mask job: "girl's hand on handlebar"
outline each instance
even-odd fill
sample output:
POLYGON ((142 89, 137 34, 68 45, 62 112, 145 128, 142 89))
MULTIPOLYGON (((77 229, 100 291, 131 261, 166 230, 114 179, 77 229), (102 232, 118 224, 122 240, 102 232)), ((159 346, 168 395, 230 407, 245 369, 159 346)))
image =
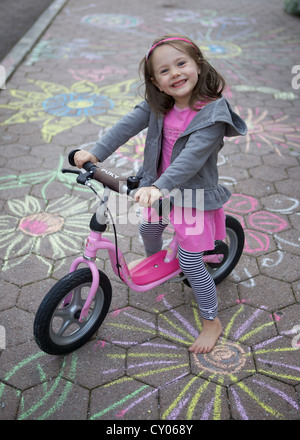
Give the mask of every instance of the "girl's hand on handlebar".
POLYGON ((98 160, 98 158, 92 154, 87 151, 83 150, 79 150, 81 151, 77 151, 74 156, 74 161, 76 165, 78 168, 82 168, 84 164, 84 163, 89 162, 93 162, 91 163, 97 164, 98 160))
POLYGON ((135 193, 134 200, 139 203, 140 206, 145 207, 149 207, 157 200, 164 196, 163 195, 161 191, 157 188, 154 186, 150 186, 152 187, 143 187, 141 188, 135 193))

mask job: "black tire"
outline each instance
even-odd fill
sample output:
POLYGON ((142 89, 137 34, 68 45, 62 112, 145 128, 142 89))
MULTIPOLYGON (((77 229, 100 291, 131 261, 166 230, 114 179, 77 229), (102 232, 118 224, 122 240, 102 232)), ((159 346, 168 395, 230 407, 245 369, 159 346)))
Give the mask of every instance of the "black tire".
POLYGON ((108 312, 110 306, 112 294, 112 290, 110 281, 104 273, 99 270, 100 280, 99 285, 88 315, 86 320, 80 324, 79 320, 80 314, 92 282, 92 275, 89 268, 79 269, 67 275, 55 284, 49 291, 44 298, 36 314, 34 324, 34 336, 37 344, 44 352, 54 355, 60 355, 69 353, 79 348, 87 342, 98 329, 104 320, 108 312), (64 304, 64 300, 68 300, 68 304, 64 304))
MULTIPOLYGON (((203 252, 205 254, 212 254, 219 253, 225 256, 220 263, 207 263, 206 266, 212 277, 216 285, 220 283, 229 275, 236 266, 241 256, 243 251, 245 238, 243 229, 240 223, 233 217, 229 215, 226 215, 226 239, 223 241, 215 241, 215 250, 203 252)), ((183 282, 190 287, 188 280, 184 278, 183 282)))

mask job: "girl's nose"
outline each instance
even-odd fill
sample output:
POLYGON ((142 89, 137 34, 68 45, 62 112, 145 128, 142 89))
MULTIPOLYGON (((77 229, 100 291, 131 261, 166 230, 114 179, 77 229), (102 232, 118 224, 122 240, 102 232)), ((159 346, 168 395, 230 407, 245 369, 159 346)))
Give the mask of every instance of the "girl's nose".
POLYGON ((175 66, 171 71, 171 76, 172 78, 176 77, 180 74, 177 68, 175 66))
POLYGON ((180 74, 177 70, 174 70, 172 73, 172 78, 178 77, 180 74))

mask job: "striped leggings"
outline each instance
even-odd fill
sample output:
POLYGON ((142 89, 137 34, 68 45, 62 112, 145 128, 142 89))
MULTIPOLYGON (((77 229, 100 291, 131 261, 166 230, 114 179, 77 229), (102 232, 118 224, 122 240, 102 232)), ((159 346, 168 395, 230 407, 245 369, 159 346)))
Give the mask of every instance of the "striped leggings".
MULTIPOLYGON (((187 278, 192 288, 199 307, 201 317, 208 320, 216 319, 218 306, 217 299, 216 286, 203 261, 203 252, 190 252, 183 249, 179 246, 178 250, 179 264, 182 271, 187 278)), ((145 221, 140 224, 140 231, 144 244, 147 256, 150 256, 161 250, 163 241, 162 234, 167 224, 159 223, 149 223, 145 221)))

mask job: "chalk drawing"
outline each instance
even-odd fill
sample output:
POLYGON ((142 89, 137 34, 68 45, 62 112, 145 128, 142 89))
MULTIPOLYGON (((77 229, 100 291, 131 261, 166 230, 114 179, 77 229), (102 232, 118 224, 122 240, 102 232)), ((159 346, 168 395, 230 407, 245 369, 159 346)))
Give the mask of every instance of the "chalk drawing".
POLYGON ((299 205, 299 200, 291 197, 285 196, 277 193, 275 201, 268 205, 267 207, 268 211, 275 212, 282 214, 291 214, 296 211, 299 205))
POLYGON ((90 205, 89 201, 83 200, 77 197, 67 195, 48 203, 46 207, 38 198, 28 195, 21 199, 12 199, 7 202, 8 210, 8 214, 0 216, 0 222, 1 226, 0 235, 0 247, 4 262, 2 269, 3 272, 20 265, 25 264, 32 253, 39 255, 39 259, 41 263, 48 267, 50 262, 46 257, 50 257, 57 261, 59 268, 64 264, 64 260, 70 249, 73 253, 80 252, 82 248, 84 235, 89 233, 89 222, 92 214, 89 211, 90 205))
POLYGON ((137 27, 143 23, 143 18, 135 16, 131 16, 123 14, 89 14, 81 18, 81 23, 104 29, 117 30, 122 30, 122 31, 133 28, 137 27))
MULTIPOLYGON (((0 177, 0 191, 10 191, 17 188, 27 187, 33 185, 39 184, 42 198, 45 203, 47 203, 47 191, 50 185, 55 181, 57 181, 64 185, 68 188, 72 188, 76 192, 82 193, 83 192, 90 192, 89 189, 81 185, 75 184, 74 177, 69 174, 63 174, 61 171, 64 165, 65 159, 62 155, 58 159, 58 165, 56 169, 50 170, 45 170, 40 172, 30 173, 25 173, 17 175, 15 174, 11 174, 5 175, 0 177)), ((97 187, 97 191, 101 191, 101 185, 96 182, 93 184, 97 187)))
MULTIPOLYGON (((69 41, 61 38, 51 37, 48 35, 36 45, 28 56, 25 61, 25 65, 30 66, 42 60, 51 59, 59 59, 63 61, 73 60, 82 63, 88 63, 101 60, 106 56, 115 54, 115 47, 110 41, 100 42, 93 42, 88 39, 80 38, 76 38, 69 41)), ((120 41, 119 49, 127 54, 130 54, 130 46, 126 49, 120 41)))
MULTIPOLYGON (((281 150, 286 151, 295 148, 299 148, 300 142, 300 135, 295 131, 295 127, 291 124, 286 123, 290 116, 282 113, 274 117, 273 117, 268 114, 268 110, 257 108, 254 110, 250 108, 244 109, 239 106, 235 107, 235 111, 243 117, 248 127, 248 132, 246 136, 246 144, 245 151, 248 153, 254 144, 258 148, 266 147, 271 150, 275 151, 278 155, 282 156, 281 150)), ((232 139, 228 138, 227 140, 238 144, 242 141, 239 139, 232 139)))
POLYGON ((282 247, 281 243, 285 244, 294 248, 300 248, 300 238, 299 236, 296 243, 289 240, 284 239, 276 234, 274 236, 276 240, 278 243, 278 248, 281 249, 282 249, 282 247))
MULTIPOLYGON (((36 420, 43 420, 48 419, 51 415, 59 410, 66 402, 69 394, 73 386, 72 382, 60 380, 64 377, 66 371, 68 371, 70 380, 74 379, 78 360, 76 353, 73 353, 70 358, 63 358, 62 365, 59 375, 54 379, 44 383, 44 395, 40 398, 37 399, 36 403, 29 407, 27 405, 26 399, 22 398, 22 404, 19 410, 18 420, 24 420, 33 418, 36 420), (50 409, 46 406, 55 398, 58 388, 62 383, 64 386, 63 391, 59 393, 59 395, 54 404, 50 403, 50 409), (35 414, 39 413, 38 416, 35 414)), ((36 366, 42 383, 45 380, 42 363, 37 360, 44 357, 46 353, 40 352, 37 353, 23 360, 4 375, 4 381, 8 381, 15 375, 25 371, 29 365, 32 369, 37 362, 36 366)), ((0 385, 0 400, 5 397, 5 387, 3 381, 0 385)))
POLYGON ((255 211, 258 205, 258 200, 253 197, 242 194, 233 194, 232 196, 226 204, 225 206, 226 210, 228 210, 235 213, 247 214, 252 212, 255 211))
MULTIPOLYGON (((295 337, 293 348, 289 339, 282 336, 275 336, 274 326, 276 319, 262 309, 254 309, 246 305, 246 299, 232 308, 232 315, 225 325, 222 337, 212 352, 207 354, 190 354, 193 375, 189 374, 190 365, 187 348, 201 329, 196 307, 172 309, 159 317, 158 332, 165 339, 155 338, 141 344, 134 340, 127 324, 122 323, 122 315, 130 319, 134 328, 154 334, 154 327, 152 322, 136 316, 133 309, 127 307, 112 316, 107 325, 114 325, 114 339, 105 341, 99 340, 94 343, 94 350, 101 350, 113 343, 135 347, 135 351, 127 350, 127 375, 101 386, 101 395, 106 397, 98 400, 96 408, 90 412, 90 419, 132 419, 138 405, 144 402, 150 409, 152 399, 164 399, 164 411, 161 415, 161 420, 203 420, 208 419, 219 420, 223 418, 223 407, 227 407, 227 395, 225 385, 232 400, 231 404, 237 419, 251 419, 253 414, 260 410, 263 418, 270 414, 280 419, 288 418, 291 410, 299 411, 299 402, 286 392, 282 383, 280 388, 277 381, 270 385, 270 378, 278 379, 285 383, 295 383, 300 380, 298 363, 294 354, 298 347, 299 336, 295 337), (269 391, 265 396, 261 393, 257 394, 256 382, 269 391), (209 392, 211 399, 200 399, 209 392), (261 334, 265 338, 266 334, 270 336, 260 342, 261 334), (156 381, 158 385, 149 385, 156 381), (270 392, 274 399, 270 399, 270 392)), ((38 370, 43 387, 43 395, 38 394, 35 403, 31 398, 29 406, 24 392, 17 419, 21 420, 32 419, 48 419, 54 414, 59 414, 60 409, 66 402, 76 382, 78 358, 76 353, 62 358, 62 366, 57 377, 47 381, 43 359, 46 355, 41 351, 26 358, 3 375, 5 383, 27 368, 38 370), (68 381, 62 380, 67 375, 68 381)), ((125 354, 115 354, 108 351, 103 355, 110 359, 124 361, 125 354)), ((0 400, 5 399, 5 386, 3 381, 0 385, 0 400)), ((160 299, 169 310, 170 306, 165 295, 160 299)), ((111 374, 113 370, 100 370, 103 377, 111 374)), ((116 362, 114 372, 120 372, 116 362)))
POLYGON ((217 11, 215 10, 204 9, 200 11, 178 9, 174 9, 174 10, 167 12, 164 19, 166 22, 179 23, 196 23, 201 26, 211 28, 220 27, 224 28, 227 26, 240 26, 251 25, 256 23, 256 19, 241 14, 229 16, 219 16, 217 11))
POLYGON ((283 261, 284 255, 282 251, 278 250, 277 252, 272 254, 272 256, 264 257, 261 262, 261 265, 264 267, 275 267, 277 266, 283 261), (276 257, 277 255, 277 259, 276 257))
POLYGON ((232 89, 243 92, 254 92, 259 93, 270 94, 276 99, 289 100, 293 100, 298 99, 298 96, 296 95, 292 92, 286 92, 275 89, 271 87, 262 86, 256 87, 257 86, 239 85, 232 85, 232 89))
POLYGON ((254 229, 258 229, 267 232, 272 233, 276 233, 281 231, 289 227, 288 223, 277 215, 264 211, 259 211, 249 215, 249 223, 254 229))
POLYGON ((140 99, 137 95, 138 80, 133 79, 111 85, 100 87, 89 81, 79 81, 75 83, 69 88, 62 85, 47 81, 35 80, 27 80, 31 83, 42 89, 42 92, 30 92, 11 89, 9 91, 11 96, 18 99, 7 104, 0 104, 0 108, 4 108, 13 112, 13 115, 0 124, 4 125, 20 124, 34 122, 40 122, 42 125, 41 133, 45 142, 50 143, 53 137, 70 129, 88 121, 103 127, 111 126, 125 114, 129 112, 140 99))
MULTIPOLYGON (((226 78, 228 77, 238 83, 247 85, 249 82, 247 76, 242 73, 248 71, 249 63, 254 63, 264 69, 271 69, 282 73, 286 71, 286 67, 290 64, 290 59, 294 52, 298 50, 300 40, 299 36, 291 37, 284 28, 278 28, 267 31, 257 31, 249 21, 249 25, 234 28, 229 36, 227 26, 205 27, 206 26, 199 27, 197 31, 192 31, 188 32, 188 36, 199 45, 208 59, 226 78)), ((253 71, 251 76, 257 87, 263 84, 272 88, 274 85, 267 76, 253 71)), ((186 29, 178 27, 176 32, 186 34, 186 29)), ((281 89, 280 93, 291 92, 290 87, 286 91, 281 89)))
MULTIPOLYGON (((272 316, 261 309, 252 309, 243 301, 233 309, 233 314, 225 326, 222 338, 211 353, 198 355, 190 354, 195 376, 191 377, 188 373, 188 363, 182 347, 188 347, 201 329, 200 323, 196 308, 188 308, 189 313, 182 314, 183 308, 172 309, 167 313, 161 314, 158 326, 159 335, 165 340, 152 339, 148 342, 137 345, 137 349, 128 352, 127 374, 131 377, 121 379, 124 388, 124 380, 129 381, 133 388, 124 393, 122 399, 113 401, 107 406, 104 398, 99 404, 98 411, 91 415, 91 419, 120 418, 131 418, 135 407, 143 400, 151 399, 153 394, 167 392, 169 401, 161 418, 165 420, 222 419, 222 406, 228 398, 221 393, 220 385, 233 384, 234 402, 239 401, 237 417, 251 419, 251 414, 241 409, 250 398, 251 405, 266 414, 273 414, 280 418, 286 418, 278 401, 270 402, 268 398, 258 397, 250 382, 244 383, 240 375, 248 376, 256 372, 252 357, 259 357, 260 361, 257 367, 257 373, 262 372, 266 376, 297 381, 300 377, 296 360, 285 361, 284 356, 295 350, 288 344, 278 348, 277 341, 286 341, 280 336, 273 337, 276 333, 272 316), (254 345, 253 354, 248 345, 251 341, 259 340, 261 333, 269 332, 270 337, 262 343, 254 345), (159 385, 154 391, 148 388, 141 389, 141 384, 131 379, 139 379, 146 383, 154 383, 156 379, 159 385), (210 390, 214 400, 205 403, 201 403, 201 396, 210 390), (272 369, 266 370, 265 365, 277 364, 276 372, 272 369), (208 379, 204 382, 198 379, 202 377, 208 379)), ((132 337, 131 328, 152 334, 155 326, 152 322, 135 315, 134 310, 128 312, 128 308, 124 308, 106 324, 113 327, 113 337, 107 342, 127 346, 135 346, 136 342, 132 337), (122 315, 127 323, 130 318, 131 325, 122 322, 122 315)), ((109 386, 110 396, 119 395, 118 390, 121 382, 118 380, 102 386, 104 393, 109 386)), ((298 400, 289 397, 289 406, 299 409, 298 400)), ((262 386, 268 387, 268 381, 261 376, 262 386)), ((280 393, 275 385, 273 391, 277 400, 280 393)), ((161 299, 166 307, 170 307, 165 295, 161 299)), ((282 394, 280 398, 285 400, 286 394, 282 394)), ((103 375, 111 373, 103 371, 103 375)), ((112 355, 116 360, 118 355, 112 355)))
MULTIPOLYGON (((225 205, 225 210, 234 215, 240 214, 238 219, 244 228, 245 236, 245 241, 244 252, 251 254, 267 251, 270 245, 270 234, 273 235, 289 227, 286 220, 277 215, 267 211, 258 211, 259 205, 258 201, 254 197, 241 194, 233 194, 230 199, 225 205), (240 215, 246 216, 247 222, 251 228, 251 229, 246 228, 243 219, 240 215)), ((293 206, 298 206, 294 202, 293 206)), ((292 209, 289 213, 293 213, 292 209)))
POLYGON ((80 81, 84 80, 91 81, 95 83, 103 81, 108 75, 110 82, 113 82, 114 76, 121 75, 125 75, 128 70, 114 66, 104 66, 103 68, 93 69, 68 69, 69 72, 75 80, 80 81))
POLYGON ((116 152, 111 155, 109 159, 109 163, 113 166, 119 168, 125 165, 130 168, 133 174, 137 173, 138 170, 142 164, 143 160, 145 142, 146 138, 146 134, 147 130, 144 130, 132 138, 125 144, 119 148, 116 152))
POLYGON ((255 254, 260 252, 264 252, 268 250, 270 245, 270 239, 268 235, 260 232, 247 229, 245 231, 244 229, 245 237, 244 253, 255 254))

